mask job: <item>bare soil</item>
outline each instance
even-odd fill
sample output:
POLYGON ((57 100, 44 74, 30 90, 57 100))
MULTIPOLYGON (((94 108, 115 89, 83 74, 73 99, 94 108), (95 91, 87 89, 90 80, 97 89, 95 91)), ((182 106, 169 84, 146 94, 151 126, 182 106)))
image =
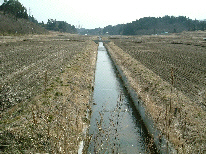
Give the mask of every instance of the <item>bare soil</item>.
POLYGON ((92 41, 92 37, 74 35, 57 33, 51 33, 48 35, 41 35, 11 36, 5 36, 0 38, 1 56, 1 96, 0 100, 1 104, 0 143, 0 147, 1 153, 77 153, 78 149, 79 143, 83 138, 82 132, 84 127, 88 124, 87 111, 91 97, 93 86, 95 64, 96 62, 97 45, 92 41))
POLYGON ((156 36, 113 36, 109 38, 111 41, 107 46, 115 59, 120 66, 139 96, 144 102, 144 104, 148 113, 156 123, 156 125, 180 153, 203 153, 206 149, 206 107, 206 42, 202 39, 206 36, 206 32, 193 32, 189 33, 183 32, 185 33, 179 34, 156 36))

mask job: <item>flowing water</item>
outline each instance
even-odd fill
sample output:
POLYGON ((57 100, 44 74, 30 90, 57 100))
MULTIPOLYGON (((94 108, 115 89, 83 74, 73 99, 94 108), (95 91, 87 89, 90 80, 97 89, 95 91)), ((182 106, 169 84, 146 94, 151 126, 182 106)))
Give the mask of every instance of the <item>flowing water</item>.
POLYGON ((142 121, 140 116, 132 103, 126 90, 124 87, 122 82, 118 75, 114 66, 102 42, 99 42, 97 62, 95 76, 95 84, 93 96, 93 102, 89 133, 91 137, 90 143, 89 144, 88 153, 126 153, 130 154, 139 153, 155 153, 153 144, 150 138, 142 121))

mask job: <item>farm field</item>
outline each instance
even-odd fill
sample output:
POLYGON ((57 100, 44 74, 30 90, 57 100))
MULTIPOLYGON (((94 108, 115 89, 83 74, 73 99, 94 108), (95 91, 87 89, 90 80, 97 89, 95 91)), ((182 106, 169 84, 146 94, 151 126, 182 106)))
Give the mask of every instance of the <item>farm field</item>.
POLYGON ((203 152, 206 148, 204 143, 206 139, 205 133, 206 119, 206 49, 206 42, 202 39, 206 37, 206 32, 196 31, 198 32, 184 32, 180 34, 176 34, 155 36, 110 36, 102 39, 110 39, 111 42, 107 44, 107 48, 110 50, 110 54, 114 57, 129 80, 133 88, 139 95, 140 99, 144 101, 146 109, 156 123, 157 126, 163 134, 167 136, 176 149, 181 153, 203 152))
POLYGON ((86 115, 89 102, 91 98, 97 49, 97 45, 92 41, 92 37, 81 36, 75 35, 49 32, 51 33, 47 35, 4 36, 0 37, 1 59, 1 73, 0 75, 1 95, 0 99, 1 113, 0 134, 1 152, 6 153, 63 153, 75 153, 78 149, 79 143, 83 138, 82 133, 83 129, 87 124, 87 120, 86 115))
POLYGON ((157 74, 163 79, 171 84, 171 70, 173 67, 174 77, 174 81, 173 86, 179 90, 183 92, 193 101, 202 107, 206 109, 206 101, 204 96, 206 88, 206 43, 203 39, 206 35, 206 33, 191 33, 185 34, 172 36, 168 36, 140 37, 133 38, 121 40, 122 39, 115 39, 114 41, 116 45, 129 54, 148 68, 157 74))
MULTIPOLYGON (((97 45, 91 40, 96 40, 97 36, 83 36, 50 32, 48 35, 0 36, 1 59, 0 86, 1 93, 0 102, 1 121, 0 126, 0 134, 1 152, 6 153, 10 152, 17 153, 76 153, 80 142, 83 138, 82 131, 88 125, 87 112, 92 93, 97 50, 97 45)), ((183 153, 201 153, 205 151, 206 129, 206 52, 206 42, 202 39, 206 37, 206 32, 184 32, 186 33, 156 36, 110 36, 101 38, 104 40, 111 40, 106 45, 110 53, 129 80, 132 86, 137 93, 140 99, 144 101, 146 109, 155 122, 157 127, 163 134, 167 136, 178 152, 183 153)))

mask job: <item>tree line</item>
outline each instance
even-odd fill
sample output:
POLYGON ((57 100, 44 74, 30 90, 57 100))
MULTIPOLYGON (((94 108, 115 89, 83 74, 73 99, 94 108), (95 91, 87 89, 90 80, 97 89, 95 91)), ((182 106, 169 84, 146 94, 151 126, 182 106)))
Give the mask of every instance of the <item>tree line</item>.
POLYGON ((55 19, 48 19, 48 22, 46 24, 42 21, 41 23, 37 23, 39 22, 32 16, 34 15, 30 16, 29 15, 29 19, 30 21, 35 23, 43 27, 48 30, 57 31, 64 32, 73 33, 77 33, 77 31, 74 25, 69 24, 65 21, 58 21, 55 19))
POLYGON ((46 23, 45 25, 42 21, 41 25, 47 29, 50 30, 58 31, 63 32, 73 33, 77 33, 77 31, 74 25, 69 24, 65 21, 56 21, 56 18, 55 20, 53 19, 48 19, 47 25, 46 23))
POLYGON ((52 19, 48 19, 48 21, 45 25, 43 21, 40 23, 35 19, 33 15, 32 16, 28 15, 27 10, 18 0, 8 0, 10 1, 4 0, 4 2, 0 7, 0 11, 3 11, 4 15, 6 14, 10 14, 14 16, 16 20, 19 18, 23 18, 28 20, 41 26, 48 30, 52 30, 56 31, 72 33, 77 33, 76 27, 72 25, 67 23, 66 21, 57 21, 52 19))
POLYGON ((10 1, 4 0, 4 2, 0 7, 0 11, 3 11, 4 15, 6 14, 10 14, 14 15, 14 16, 16 19, 17 21, 17 18, 21 18, 28 19, 27 9, 17 0, 8 0, 10 1))
POLYGON ((167 15, 163 17, 157 17, 159 18, 153 17, 145 17, 127 24, 119 24, 115 26, 109 25, 103 28, 103 34, 118 35, 149 35, 153 34, 172 33, 178 33, 184 31, 189 31, 202 30, 202 31, 206 30, 206 21, 193 20, 188 18, 185 16, 180 16, 178 17, 170 16, 167 15))

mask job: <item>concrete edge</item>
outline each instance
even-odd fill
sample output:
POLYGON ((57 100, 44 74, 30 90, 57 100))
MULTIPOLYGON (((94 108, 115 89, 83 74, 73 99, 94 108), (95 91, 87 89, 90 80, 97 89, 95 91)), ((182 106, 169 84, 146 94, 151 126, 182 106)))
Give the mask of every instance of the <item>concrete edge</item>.
POLYGON ((166 136, 162 134, 160 130, 158 130, 155 126, 155 124, 151 117, 146 111, 143 104, 142 100, 140 100, 137 94, 130 84, 127 78, 120 67, 118 65, 115 59, 111 54, 112 49, 106 44, 104 42, 104 45, 114 65, 121 76, 123 82, 132 100, 142 119, 149 133, 153 139, 159 153, 172 153, 176 154, 177 152, 173 146, 166 138, 166 136))
POLYGON ((95 59, 95 63, 93 71, 93 79, 91 85, 92 89, 90 91, 88 105, 86 116, 86 117, 88 121, 85 125, 85 127, 82 132, 82 134, 84 137, 82 141, 80 143, 78 147, 79 147, 78 150, 78 154, 88 153, 87 152, 87 151, 89 144, 88 138, 89 136, 88 137, 89 132, 90 124, 91 113, 92 111, 91 107, 93 103, 93 93, 95 82, 95 76, 97 61, 98 50, 98 46, 97 44, 95 59), (80 152, 80 147, 81 146, 82 146, 81 144, 83 144, 83 146, 81 150, 80 152))

